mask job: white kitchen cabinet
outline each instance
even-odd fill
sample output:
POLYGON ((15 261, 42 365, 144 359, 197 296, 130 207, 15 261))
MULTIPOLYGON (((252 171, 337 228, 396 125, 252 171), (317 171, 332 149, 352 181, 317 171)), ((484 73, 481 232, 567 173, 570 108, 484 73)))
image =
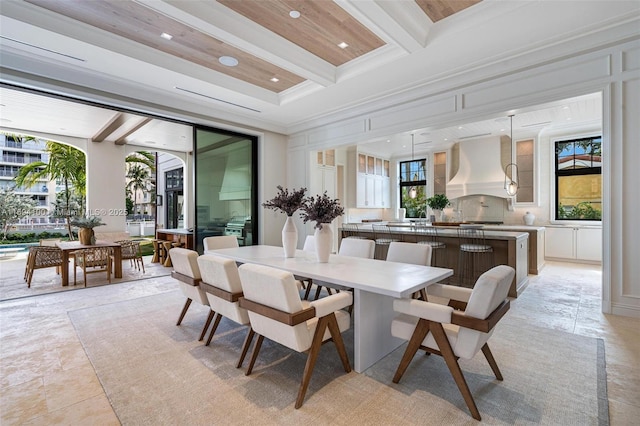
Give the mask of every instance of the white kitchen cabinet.
POLYGON ((390 191, 389 160, 384 159, 360 153, 354 157, 356 168, 356 185, 355 189, 356 195, 356 208, 391 208, 390 191))
POLYGON ((601 262, 602 258, 602 229, 598 227, 561 227, 547 226, 545 236, 545 258, 549 258, 571 260, 589 262, 601 262))

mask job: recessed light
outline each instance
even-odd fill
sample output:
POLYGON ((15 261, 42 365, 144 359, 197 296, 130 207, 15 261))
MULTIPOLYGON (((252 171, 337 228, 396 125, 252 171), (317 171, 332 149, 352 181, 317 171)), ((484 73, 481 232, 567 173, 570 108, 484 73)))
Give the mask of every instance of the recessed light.
POLYGON ((389 143, 392 141, 390 140, 385 141, 388 143, 389 143))
POLYGON ((279 80, 279 79, 275 77, 273 77, 269 80, 273 82, 275 83, 280 81, 279 80))
POLYGON ((161 35, 161 37, 167 40, 171 40, 173 37, 172 35, 164 32, 161 35))
POLYGON ((500 132, 503 132, 507 129, 502 128, 504 129, 500 129, 500 132))
POLYGON ((237 66, 239 62, 236 58, 229 56, 222 56, 218 59, 220 63, 226 66, 232 67, 237 66))
POLYGON ((339 47, 342 49, 344 49, 350 45, 346 44, 348 43, 342 42, 338 44, 338 48, 339 47))
POLYGON ((562 108, 566 110, 570 108, 568 106, 564 106, 564 107, 562 108))
POLYGON ((301 15, 301 13, 300 12, 296 10, 293 10, 289 12, 289 16, 292 18, 296 19, 300 17, 301 15))
POLYGON ((461 126, 459 126, 458 129, 461 130, 464 128, 461 126))
POLYGON ((567 121, 571 120, 571 117, 567 117, 566 119, 567 121))
POLYGON ((448 141, 448 138, 444 138, 444 141, 448 141))

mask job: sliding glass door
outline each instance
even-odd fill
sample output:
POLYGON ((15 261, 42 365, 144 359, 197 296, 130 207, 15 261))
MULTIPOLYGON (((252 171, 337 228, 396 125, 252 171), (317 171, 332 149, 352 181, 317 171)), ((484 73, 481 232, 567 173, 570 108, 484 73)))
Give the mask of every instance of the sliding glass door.
POLYGON ((257 219, 257 201, 257 137, 208 128, 196 127, 195 132, 195 148, 194 152, 195 174, 195 198, 196 204, 195 227, 196 248, 201 254, 203 250, 202 240, 207 236, 230 235, 236 236, 240 246, 257 244, 257 219))

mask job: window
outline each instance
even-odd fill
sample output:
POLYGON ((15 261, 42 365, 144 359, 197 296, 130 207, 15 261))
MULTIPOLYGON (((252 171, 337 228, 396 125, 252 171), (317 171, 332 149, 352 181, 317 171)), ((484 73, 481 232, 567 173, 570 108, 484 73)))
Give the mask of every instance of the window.
POLYGON ((427 194, 426 189, 426 159, 415 160, 400 162, 400 207, 406 209, 406 217, 418 217, 426 214, 425 210, 427 194), (412 199, 411 194, 412 190, 415 190, 416 196, 412 199))
POLYGON ((555 142, 555 193, 556 220, 601 220, 602 192, 601 165, 601 136, 582 138, 555 142))

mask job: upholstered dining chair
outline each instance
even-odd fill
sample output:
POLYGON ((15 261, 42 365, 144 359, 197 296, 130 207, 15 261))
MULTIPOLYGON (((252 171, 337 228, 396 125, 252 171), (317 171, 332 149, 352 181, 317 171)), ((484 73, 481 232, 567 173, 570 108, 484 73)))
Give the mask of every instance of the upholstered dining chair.
POLYGON ((211 254, 214 250, 228 248, 235 248, 240 246, 236 237, 231 235, 225 236, 214 236, 203 238, 204 254, 211 254))
POLYGON ((211 254, 206 254, 198 257, 197 261, 201 274, 202 280, 199 285, 204 290, 211 309, 210 314, 216 315, 205 345, 209 345, 222 318, 225 317, 241 325, 249 325, 248 331, 240 358, 236 367, 241 367, 254 334, 250 326, 250 322, 247 310, 239 306, 238 299, 243 296, 243 292, 237 265, 235 261, 211 254))
POLYGON ((497 380, 504 380, 487 343, 493 332, 495 326, 509 309, 508 291, 515 273, 514 269, 506 265, 499 265, 487 271, 480 276, 472 289, 441 284, 433 284, 427 288, 428 297, 441 303, 410 299, 394 299, 394 310, 400 314, 392 322, 391 331, 393 336, 409 341, 393 379, 393 383, 398 383, 407 369, 417 351, 421 349, 443 357, 474 419, 481 421, 481 417, 458 362, 459 358, 472 359, 481 349, 497 380))
POLYGON ((56 247, 42 246, 34 246, 29 248, 29 251, 27 257, 27 265, 25 269, 25 274, 24 278, 30 288, 31 283, 34 271, 37 269, 54 267, 58 270, 62 265, 62 253, 60 249, 56 247))
POLYGON ((112 251, 111 247, 95 247, 91 248, 84 248, 74 252, 74 284, 76 286, 77 268, 81 268, 83 273, 84 281, 84 286, 87 287, 87 275, 94 273, 106 273, 107 275, 108 282, 111 283, 112 264, 112 251))
MULTIPOLYGON (((210 306, 205 292, 200 285, 201 279, 201 274, 197 260, 199 256, 198 252, 193 250, 176 247, 170 250, 170 256, 172 260, 173 269, 171 276, 178 281, 181 290, 187 299, 176 324, 178 326, 180 325, 193 300, 205 306, 210 306)), ((213 317, 210 311, 198 341, 202 341, 213 317)))
POLYGON ((351 368, 342 337, 342 333, 350 328, 350 315, 340 310, 352 303, 352 293, 342 292, 311 302, 301 300, 293 275, 289 272, 261 265, 251 264, 242 264, 239 269, 244 295, 240 300, 240 306, 248 310, 251 326, 258 337, 253 349, 246 375, 251 374, 263 341, 265 337, 295 351, 308 353, 306 364, 294 408, 301 408, 313 372, 321 345, 328 340, 334 342, 345 372, 350 372, 351 368))
MULTIPOLYGON (((419 265, 427 266, 431 266, 432 251, 432 247, 429 245, 401 242, 391 242, 386 257, 386 261, 419 265)), ((413 294, 415 298, 419 294, 423 300, 427 300, 427 295, 424 289, 423 289, 413 294)))
MULTIPOLYGON (((307 301, 314 283, 312 279, 307 277, 295 276, 298 283, 299 288, 305 290, 304 297, 302 297, 307 301)), ((304 242, 302 250, 306 252, 310 252, 315 253, 315 239, 313 235, 307 235, 304 242)), ((320 288, 315 292, 319 297, 320 288)))
POLYGON ((342 239, 338 253, 338 255, 372 259, 374 258, 376 242, 368 239, 350 239, 342 239))

